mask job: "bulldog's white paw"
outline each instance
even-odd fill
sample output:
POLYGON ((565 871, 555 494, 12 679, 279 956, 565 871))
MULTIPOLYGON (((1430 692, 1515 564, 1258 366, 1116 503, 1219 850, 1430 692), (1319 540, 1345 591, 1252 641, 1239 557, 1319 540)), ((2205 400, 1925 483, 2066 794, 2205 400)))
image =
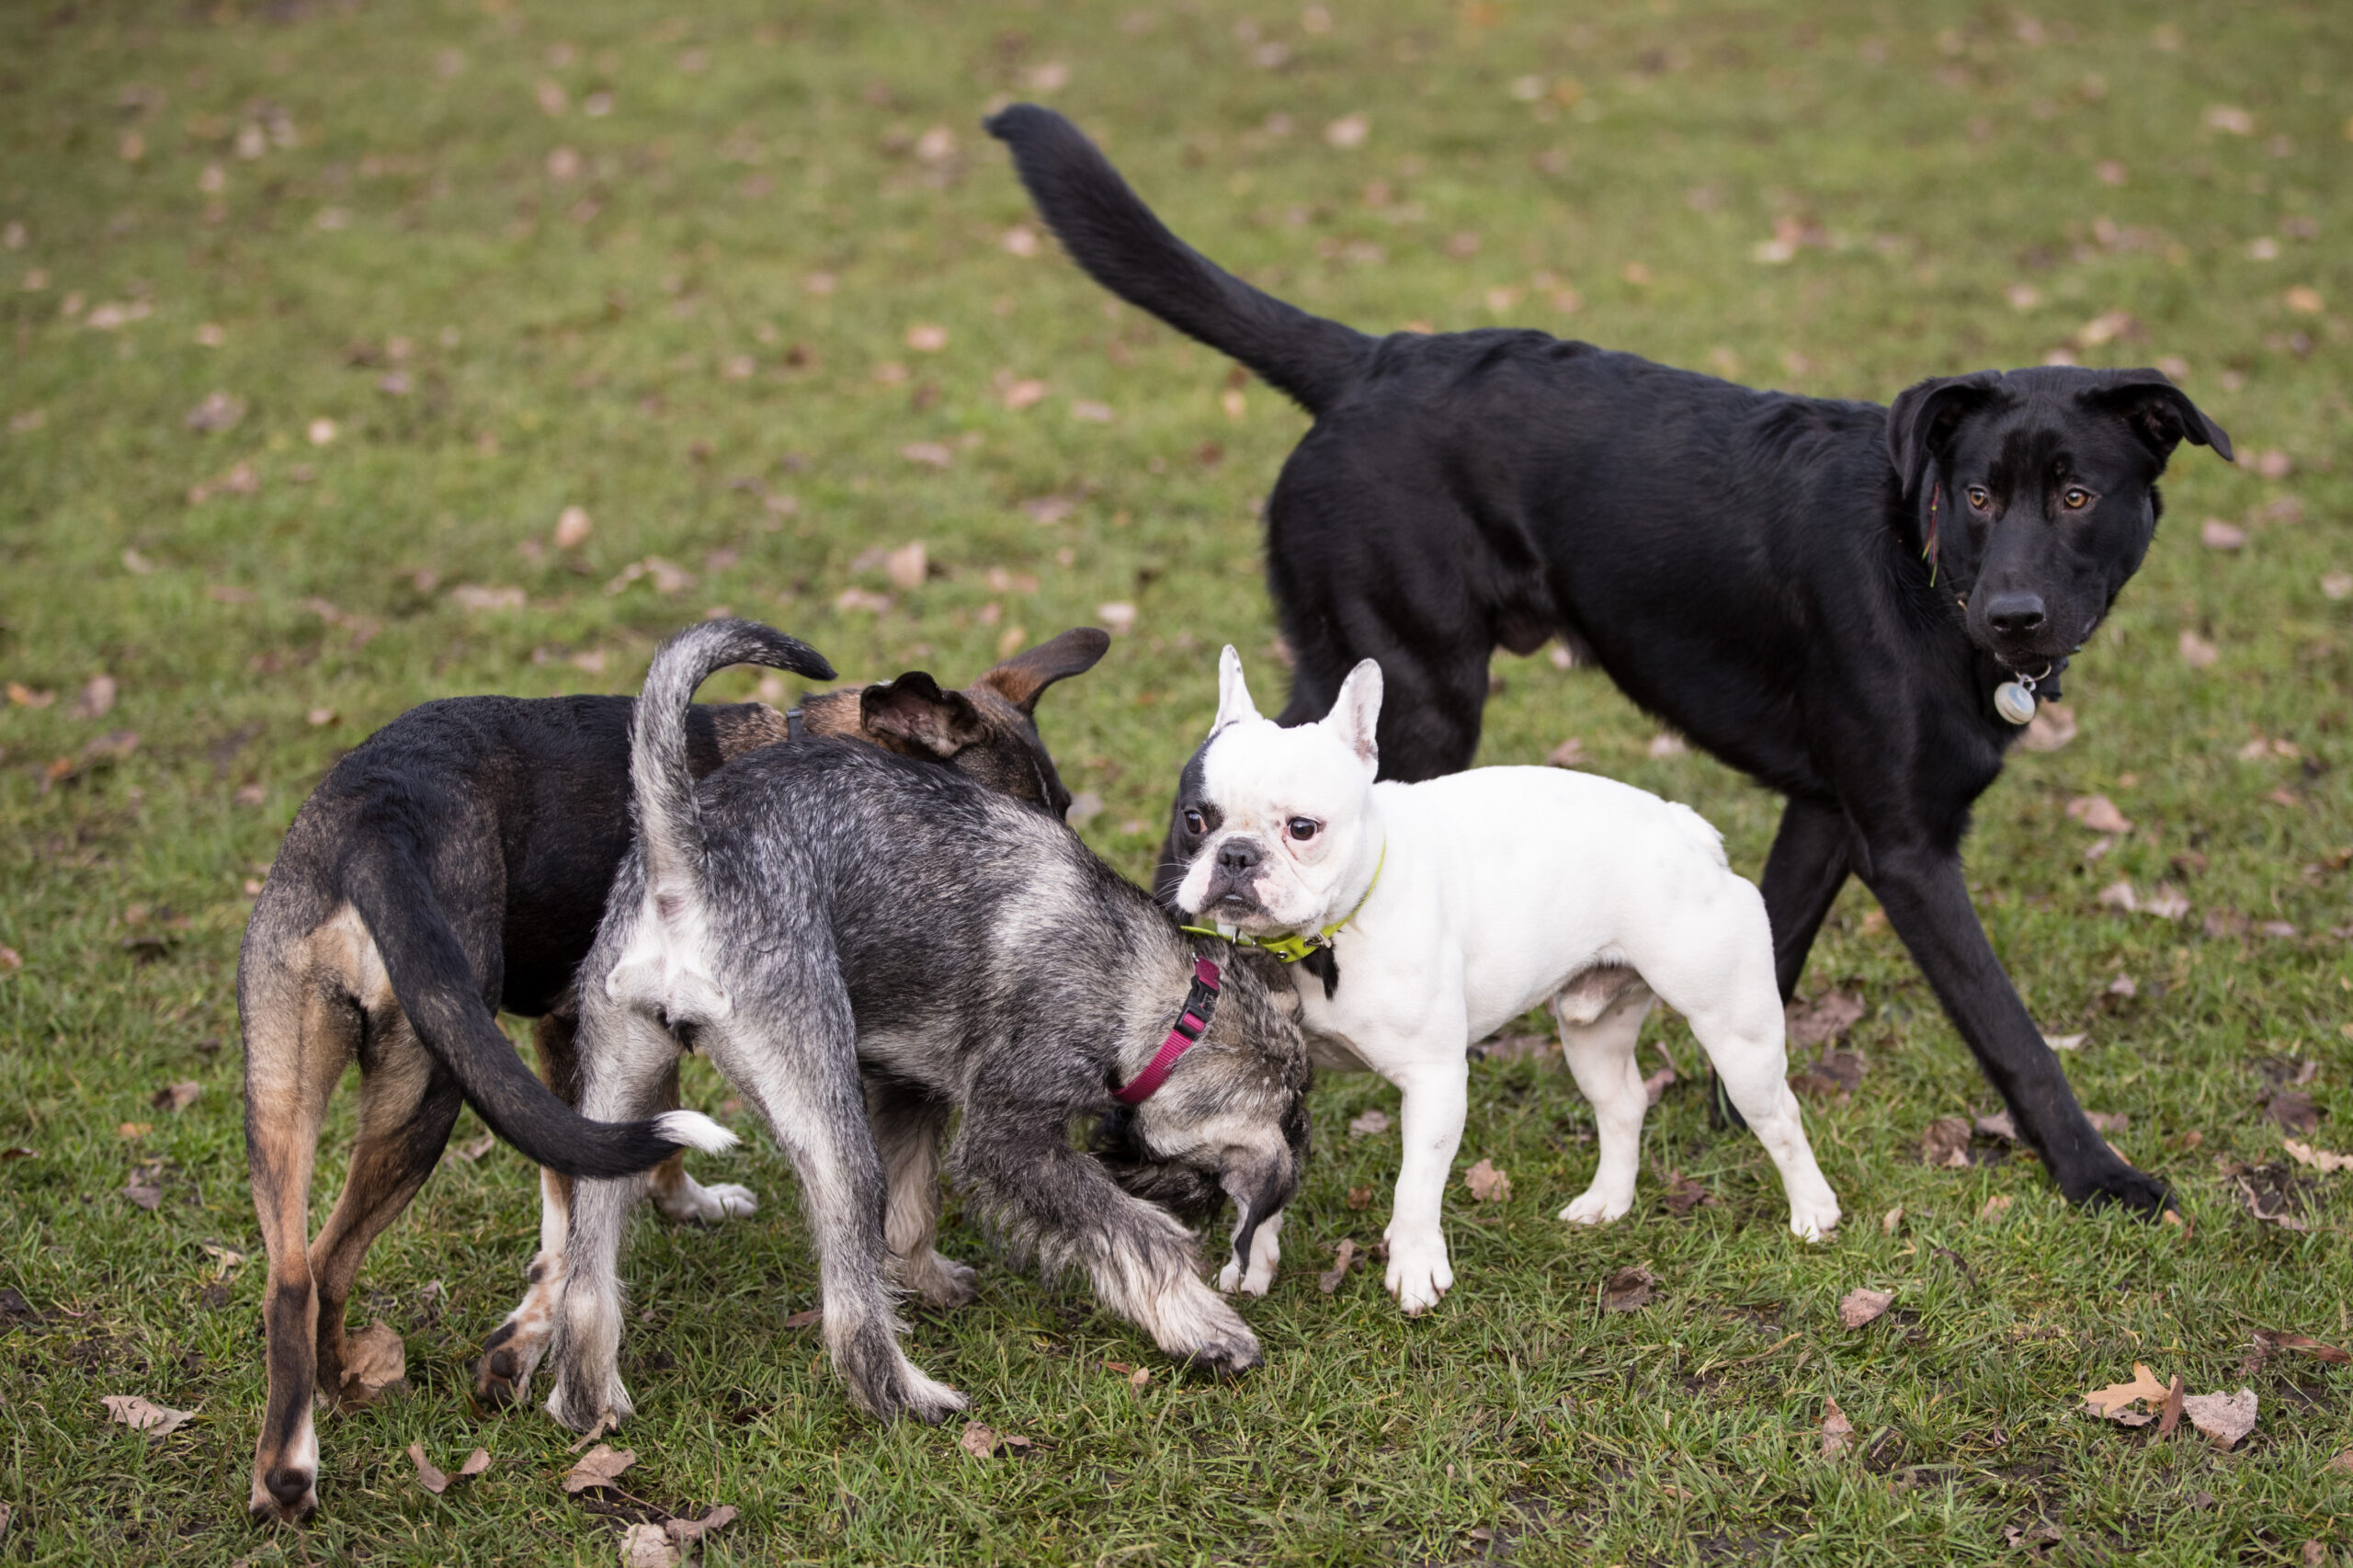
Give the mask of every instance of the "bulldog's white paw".
POLYGON ((1406 1315, 1415 1315, 1435 1306, 1453 1284, 1447 1246, 1441 1234, 1392 1233, 1389 1237, 1390 1255, 1386 1273, 1386 1286, 1406 1315))
POLYGON ((1238 1292, 1252 1297, 1264 1297, 1268 1293, 1276 1275, 1274 1260, 1260 1256, 1254 1258, 1251 1268, 1245 1273, 1238 1264, 1229 1259, 1217 1277, 1217 1288, 1220 1292, 1229 1294, 1238 1292))
POLYGON ((1563 1221, 1591 1225, 1605 1224, 1622 1217, 1631 1209, 1631 1195, 1608 1194, 1597 1186, 1590 1188, 1560 1211, 1558 1218, 1563 1221))
POLYGON ((656 1194, 656 1203, 665 1217, 674 1222, 710 1224, 731 1219, 747 1217, 758 1211, 758 1200, 752 1189, 737 1184, 720 1184, 705 1187, 688 1178, 675 1190, 656 1194))
POLYGON ((1819 1199, 1792 1200, 1790 1226, 1793 1234, 1808 1242, 1822 1242, 1836 1227, 1843 1215, 1836 1198, 1825 1194, 1819 1199))

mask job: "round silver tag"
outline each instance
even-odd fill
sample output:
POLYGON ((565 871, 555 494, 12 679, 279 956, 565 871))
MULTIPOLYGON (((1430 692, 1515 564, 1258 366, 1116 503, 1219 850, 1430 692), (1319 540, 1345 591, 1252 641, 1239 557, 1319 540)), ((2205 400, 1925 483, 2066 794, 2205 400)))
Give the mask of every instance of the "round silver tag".
POLYGON ((1998 686, 1994 696, 1995 706, 2000 717, 2014 725, 2024 726, 2032 720, 2038 706, 2036 697, 2026 687, 2016 681, 2006 681, 1998 686))

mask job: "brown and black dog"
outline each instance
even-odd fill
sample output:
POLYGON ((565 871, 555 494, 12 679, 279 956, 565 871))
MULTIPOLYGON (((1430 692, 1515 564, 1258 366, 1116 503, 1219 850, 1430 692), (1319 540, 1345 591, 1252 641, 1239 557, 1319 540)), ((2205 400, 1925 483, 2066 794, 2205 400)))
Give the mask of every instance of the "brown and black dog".
MULTIPOLYGON (((631 845, 629 756, 632 698, 586 696, 551 699, 463 698, 426 704, 401 716, 340 760, 296 815, 247 926, 238 971, 251 1185, 269 1265, 265 1310, 269 1390, 248 1503, 256 1519, 298 1523, 317 1508, 313 1393, 343 1397, 346 1307, 367 1248, 410 1201, 436 1164, 463 1103, 525 1154, 565 1177, 617 1176, 662 1166, 655 1187, 672 1211, 702 1212, 726 1190, 696 1188, 675 1158, 683 1146, 722 1147, 732 1139, 707 1119, 681 1111, 627 1125, 587 1122, 526 1070, 495 1021, 499 1009, 538 1018, 543 1068, 560 1086, 573 1070, 568 1009, 574 972, 594 940, 612 878, 631 845), (354 1059, 361 1066, 360 1130, 345 1190, 315 1243, 308 1240, 308 1192, 328 1096, 354 1059)), ((813 698, 789 715, 756 702, 691 710, 688 767, 699 778, 733 756, 803 733, 849 736, 952 767, 995 790, 1061 815, 1070 801, 1034 724, 1035 702, 1049 685, 1092 667, 1109 644, 1102 631, 1077 628, 992 668, 964 691, 944 690, 926 673, 813 698)), ((795 672, 824 680, 835 672, 807 649, 795 672)))

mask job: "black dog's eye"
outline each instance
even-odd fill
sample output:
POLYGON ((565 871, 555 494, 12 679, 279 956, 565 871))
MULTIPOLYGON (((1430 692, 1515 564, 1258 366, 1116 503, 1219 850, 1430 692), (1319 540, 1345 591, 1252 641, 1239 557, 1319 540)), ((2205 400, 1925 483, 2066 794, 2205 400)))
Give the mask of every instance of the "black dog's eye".
POLYGON ((1990 499, 1988 492, 1983 486, 1970 486, 1966 494, 1972 506, 1981 511, 1987 508, 1990 499))
POLYGON ((1293 817, 1287 824, 1290 835, 1296 841, 1306 842, 1314 836, 1321 825, 1313 820, 1302 817, 1293 817))
POLYGON ((1198 809, 1187 808, 1183 815, 1183 822, 1188 833, 1196 835, 1199 835, 1207 831, 1207 824, 1204 816, 1198 809))
POLYGON ((2069 486, 2063 492, 2063 505, 2069 510, 2080 510, 2088 506, 2092 499, 2091 493, 2080 486, 2069 486))

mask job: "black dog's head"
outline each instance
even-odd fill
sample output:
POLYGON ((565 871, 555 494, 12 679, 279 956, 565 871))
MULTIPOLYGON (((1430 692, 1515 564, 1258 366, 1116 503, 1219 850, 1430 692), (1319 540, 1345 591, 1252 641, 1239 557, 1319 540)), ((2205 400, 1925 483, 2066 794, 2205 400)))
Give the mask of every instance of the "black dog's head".
POLYGON ((1971 640, 2011 669, 2025 671, 2074 652, 2096 628, 2141 562, 2153 538, 2160 504, 2155 483, 2177 442, 2186 439, 2233 459, 2228 436, 2159 370, 2046 367, 1924 381, 1902 392, 1889 413, 1889 456, 1926 537, 1933 527, 1939 585, 1963 598, 1971 640))

